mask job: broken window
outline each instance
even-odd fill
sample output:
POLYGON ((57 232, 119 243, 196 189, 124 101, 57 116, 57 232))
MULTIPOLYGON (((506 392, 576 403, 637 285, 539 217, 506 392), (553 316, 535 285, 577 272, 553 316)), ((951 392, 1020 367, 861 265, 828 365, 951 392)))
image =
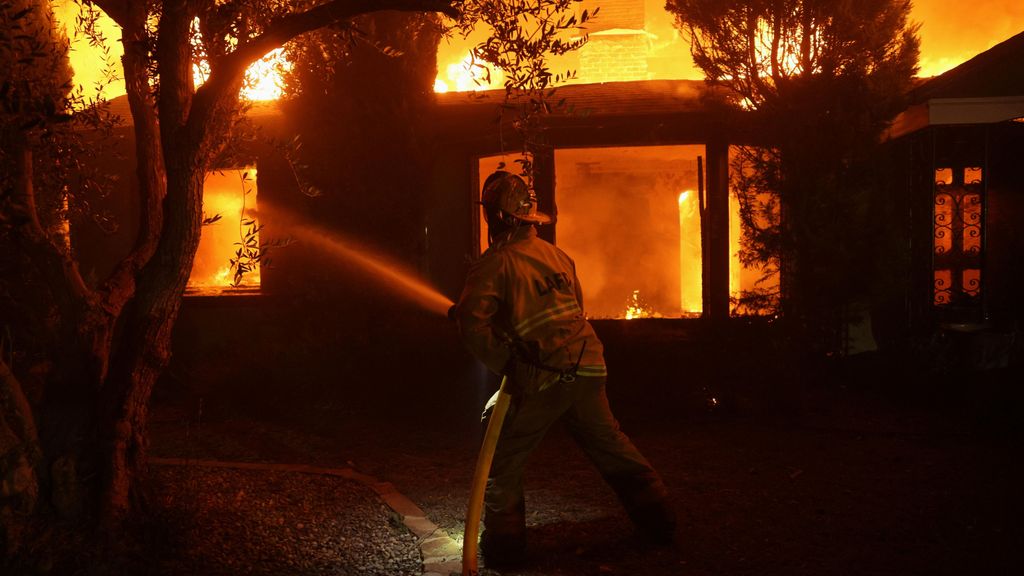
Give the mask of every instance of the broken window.
MULTIPOLYGON (((574 259, 583 289, 588 317, 614 319, 699 317, 703 311, 703 269, 700 191, 698 161, 706 154, 702 145, 680 145, 601 148, 555 149, 554 158, 557 244, 574 259)), ((755 288, 778 291, 778 273, 766 275, 759 269, 743 266, 739 260, 740 224, 738 200, 730 198, 730 293, 734 298, 755 288)), ((487 176, 500 166, 519 174, 518 155, 482 157, 478 163, 480 188, 487 176)), ((478 209, 478 239, 481 254, 488 247, 487 231, 482 214, 478 209)), ((766 311, 748 307, 734 307, 734 314, 754 314, 766 311)))

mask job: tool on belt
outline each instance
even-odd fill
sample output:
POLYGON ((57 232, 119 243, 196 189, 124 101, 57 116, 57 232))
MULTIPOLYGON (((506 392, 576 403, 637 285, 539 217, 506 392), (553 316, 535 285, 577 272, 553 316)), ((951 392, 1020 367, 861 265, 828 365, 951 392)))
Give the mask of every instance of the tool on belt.
POLYGON ((576 361, 572 367, 562 368, 548 365, 541 359, 539 342, 535 341, 526 341, 516 336, 507 334, 500 334, 512 354, 502 373, 510 378, 510 394, 514 397, 543 390, 557 382, 563 382, 567 383, 576 381, 578 368, 586 347, 586 340, 582 345, 576 361), (546 378, 541 373, 547 373, 546 378))

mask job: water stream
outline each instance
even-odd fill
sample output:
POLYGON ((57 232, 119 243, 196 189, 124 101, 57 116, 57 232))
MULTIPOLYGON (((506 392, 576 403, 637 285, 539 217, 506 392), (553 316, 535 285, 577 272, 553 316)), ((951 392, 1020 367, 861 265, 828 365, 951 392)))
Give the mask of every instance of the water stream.
POLYGON ((333 257, 355 265, 363 272, 383 287, 430 312, 445 315, 453 302, 400 264, 368 248, 346 238, 334 231, 329 232, 319 227, 308 224, 300 223, 294 215, 276 207, 268 209, 264 202, 260 205, 261 212, 271 212, 275 219, 283 220, 285 229, 301 242, 314 246, 333 257))

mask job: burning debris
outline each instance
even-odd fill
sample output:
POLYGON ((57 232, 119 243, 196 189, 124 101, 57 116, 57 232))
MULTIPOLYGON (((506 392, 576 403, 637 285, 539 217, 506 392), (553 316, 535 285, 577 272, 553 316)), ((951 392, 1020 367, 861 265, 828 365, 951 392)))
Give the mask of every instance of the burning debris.
POLYGON ((663 315, 655 311, 648 305, 640 295, 640 290, 634 290, 626 303, 626 307, 624 315, 625 319, 629 320, 639 318, 659 318, 663 315))

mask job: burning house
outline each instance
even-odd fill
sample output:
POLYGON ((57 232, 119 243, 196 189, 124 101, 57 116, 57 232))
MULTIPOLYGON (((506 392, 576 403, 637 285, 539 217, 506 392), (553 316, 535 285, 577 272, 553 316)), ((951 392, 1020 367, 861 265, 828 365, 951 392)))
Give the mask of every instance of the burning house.
MULTIPOLYGON (((730 191, 730 147, 760 142, 759 132, 744 112, 727 106, 702 81, 659 79, 658 67, 669 65, 643 18, 645 2, 602 2, 604 18, 574 62, 578 82, 558 88, 558 97, 577 112, 545 117, 542 141, 526 144, 541 210, 558 217, 540 233, 574 255, 586 294, 588 311, 606 338, 625 340, 654 333, 664 346, 695 337, 703 326, 726 327, 735 316, 759 311, 737 310, 730 299, 761 280, 759 272, 742 267, 737 257, 740 230, 738 209, 730 191)), ((458 295, 468 262, 487 248, 478 201, 483 178, 502 163, 512 166, 525 146, 516 138, 501 90, 475 92, 439 91, 419 123, 429 153, 418 189, 362 198, 362 207, 400 204, 402 195, 416 197, 399 219, 347 209, 344 190, 329 190, 322 196, 303 194, 293 165, 278 147, 258 141, 236 161, 208 175, 204 199, 206 225, 178 330, 187 339, 249 324, 293 325, 297 318, 326 317, 317 307, 327 300, 342 309, 337 324, 350 323, 344 338, 368 339, 366 302, 388 297, 353 259, 325 257, 324 237, 337 244, 347 235, 357 251, 384 245, 393 258, 451 299, 458 295), (252 259, 245 247, 288 238, 296 242, 271 251, 272 266, 252 259), (250 268, 237 276, 230 261, 248 257, 250 268)), ((970 332, 1013 331, 1022 315, 1012 291, 1021 278, 1014 260, 1022 245, 1013 225, 1021 215, 1024 181, 1014 167, 1022 148, 1024 82, 1019 75, 1024 36, 1019 35, 951 71, 921 84, 912 95, 914 102, 894 124, 883 153, 892 163, 892 195, 902 199, 912 260, 905 296, 883 310, 897 332, 938 327, 970 332)), ((123 229, 114 237, 81 230, 76 239, 84 269, 102 277, 134 236, 132 194, 117 195, 110 206, 123 229)), ((286 108, 274 102, 254 104, 248 116, 270 138, 289 141, 299 129, 286 108)), ((393 348, 419 348, 425 358, 433 354, 418 334, 393 334, 402 327, 392 322, 393 348)), ((394 361, 385 353, 376 361, 382 365, 394 361)), ((287 352, 263 350, 268 357, 287 352)))
MULTIPOLYGON (((731 297, 758 279, 738 263, 738 210, 728 191, 729 146, 751 141, 750 127, 699 80, 651 80, 671 65, 645 16, 645 0, 603 2, 600 22, 591 25, 589 42, 566 65, 577 69, 576 83, 559 89, 559 97, 577 112, 552 116, 542 128, 544 145, 530 147, 541 208, 557 215, 557 222, 541 232, 576 256, 588 294, 588 307, 593 318, 729 318, 731 297), (611 230, 623 237, 613 245, 587 236, 611 230)), ((259 141, 239 159, 208 175, 203 207, 207 220, 189 288, 193 297, 289 293, 310 285, 305 279, 318 265, 299 245, 275 252, 273 268, 254 266, 237 276, 230 263, 246 256, 246 244, 294 236, 284 212, 303 217, 315 212, 328 230, 360 223, 323 216, 346 208, 333 197, 356 194, 331 191, 318 200, 302 196, 293 168, 277 148, 259 141), (256 218, 270 207, 279 208, 278 218, 256 218)), ((429 126, 431 182, 418 201, 421 213, 407 218, 408 228, 423 229, 395 254, 452 297, 459 291, 466 261, 486 248, 476 207, 481 178, 503 161, 511 165, 524 143, 515 141, 512 113, 499 120, 504 104, 502 90, 440 93, 422 125, 429 126)), ((273 102, 253 104, 248 115, 267 139, 289 140, 302 129, 285 109, 273 102)), ((101 278, 117 259, 117 238, 81 235, 83 266, 101 278)), ((116 195, 110 208, 124 229, 117 236, 123 244, 134 234, 129 195, 116 195)), ((128 119, 127 109, 115 110, 128 119)))
MULTIPOLYGON (((698 316, 728 318, 731 268, 739 264, 730 257, 728 171, 729 145, 750 138, 738 114, 720 103, 700 81, 638 81, 566 86, 558 95, 587 114, 552 117, 545 127, 544 144, 529 149, 541 209, 557 215, 555 224, 542 228, 541 234, 561 245, 576 258, 581 280, 588 289, 588 309, 593 318, 623 319, 629 317, 681 318, 698 316)), ((494 122, 502 102, 502 92, 467 97, 463 94, 440 94, 438 109, 439 141, 445 142, 436 166, 442 177, 451 179, 443 188, 465 190, 458 212, 470 216, 454 227, 448 214, 433 213, 431 220, 448 222, 444 233, 458 235, 437 240, 465 253, 467 238, 471 256, 487 246, 481 240, 481 221, 473 206, 479 195, 479 182, 502 161, 511 166, 518 154, 503 153, 502 127, 494 122)), ((431 269, 444 269, 444 252, 432 256, 431 269)), ((457 289, 462 271, 451 269, 450 285, 457 289)), ((431 206, 451 206, 447 202, 430 202, 431 206)))

